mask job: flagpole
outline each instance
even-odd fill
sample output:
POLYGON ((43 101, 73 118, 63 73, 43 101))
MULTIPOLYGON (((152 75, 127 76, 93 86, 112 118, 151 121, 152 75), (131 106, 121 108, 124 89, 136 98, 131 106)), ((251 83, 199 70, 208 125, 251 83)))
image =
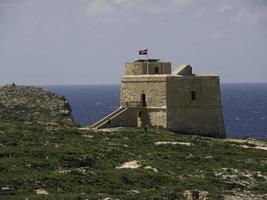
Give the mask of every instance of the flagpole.
POLYGON ((148 50, 147 53, 147 74, 149 74, 148 59, 148 50))

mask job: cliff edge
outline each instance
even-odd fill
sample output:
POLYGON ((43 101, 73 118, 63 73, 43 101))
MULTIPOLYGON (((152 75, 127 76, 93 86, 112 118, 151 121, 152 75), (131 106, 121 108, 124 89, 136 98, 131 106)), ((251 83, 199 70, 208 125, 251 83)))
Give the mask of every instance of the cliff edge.
POLYGON ((29 86, 21 86, 13 84, 14 85, 7 85, 0 88, 0 120, 11 120, 31 122, 57 123, 62 124, 66 124, 70 125, 74 124, 71 113, 71 107, 67 100, 64 96, 60 96, 50 92, 45 89, 29 86))

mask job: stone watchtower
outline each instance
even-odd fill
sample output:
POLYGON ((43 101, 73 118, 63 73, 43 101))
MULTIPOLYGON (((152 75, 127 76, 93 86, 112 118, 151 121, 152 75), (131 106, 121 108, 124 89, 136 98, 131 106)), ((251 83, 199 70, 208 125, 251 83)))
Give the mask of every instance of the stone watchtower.
POLYGON ((156 59, 150 59, 147 66, 147 60, 137 60, 133 62, 126 63, 125 68, 125 74, 122 78, 121 87, 120 108, 91 126, 96 128, 113 127, 130 127, 157 126, 162 127, 180 133, 188 133, 216 137, 225 137, 225 133, 224 126, 221 103, 219 77, 215 75, 199 74, 193 74, 191 65, 182 65, 173 72, 171 72, 171 63, 167 62, 161 62, 156 59))

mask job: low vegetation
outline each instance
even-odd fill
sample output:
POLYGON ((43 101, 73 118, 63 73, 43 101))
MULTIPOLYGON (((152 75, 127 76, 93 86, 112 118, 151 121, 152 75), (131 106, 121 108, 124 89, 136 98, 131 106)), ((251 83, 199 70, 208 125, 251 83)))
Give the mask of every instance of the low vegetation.
MULTIPOLYGON (((196 199, 229 199, 237 197, 244 199, 266 199, 267 187, 267 151, 263 148, 254 148, 257 143, 253 146, 251 140, 244 140, 244 143, 220 139, 214 139, 197 136, 189 136, 176 134, 162 129, 150 129, 146 132, 141 129, 131 129, 121 128, 109 130, 83 130, 75 127, 4 121, 0 121, 0 199, 184 199, 192 196, 196 199), (245 143, 248 148, 244 148, 245 143)), ((263 141, 260 145, 267 145, 263 141)))

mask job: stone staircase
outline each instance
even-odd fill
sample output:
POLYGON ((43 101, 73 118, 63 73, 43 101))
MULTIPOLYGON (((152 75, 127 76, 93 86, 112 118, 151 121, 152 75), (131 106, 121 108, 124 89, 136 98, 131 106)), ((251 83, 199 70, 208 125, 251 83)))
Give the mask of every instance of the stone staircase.
POLYGON ((128 110, 128 107, 121 107, 119 108, 110 114, 98 121, 89 127, 92 128, 96 128, 96 129, 108 127, 108 121, 110 121, 115 118, 122 114, 123 113, 128 110))

